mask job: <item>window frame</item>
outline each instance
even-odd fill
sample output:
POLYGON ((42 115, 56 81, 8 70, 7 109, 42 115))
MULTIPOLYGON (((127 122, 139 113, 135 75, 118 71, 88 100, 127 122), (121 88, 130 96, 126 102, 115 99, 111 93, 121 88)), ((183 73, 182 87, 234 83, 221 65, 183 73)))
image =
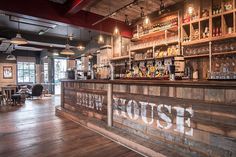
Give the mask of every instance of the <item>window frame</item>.
POLYGON ((36 63, 32 61, 33 62, 18 61, 17 62, 17 83, 20 84, 27 84, 25 83, 34 84, 36 81, 36 63), (26 82, 24 78, 25 78, 25 71, 29 73, 29 76, 27 77, 31 78, 30 74, 33 70, 34 74, 34 80, 32 81, 29 80, 29 82, 26 82), (23 81, 18 81, 20 80, 19 71, 23 71, 22 73, 23 77, 22 75, 21 77, 23 81), (19 63, 23 63, 22 66, 21 70, 20 68, 19 70, 19 63), (30 64, 26 66, 28 67, 26 68, 25 69, 25 64, 30 64), (33 64, 33 69, 32 67, 33 64))

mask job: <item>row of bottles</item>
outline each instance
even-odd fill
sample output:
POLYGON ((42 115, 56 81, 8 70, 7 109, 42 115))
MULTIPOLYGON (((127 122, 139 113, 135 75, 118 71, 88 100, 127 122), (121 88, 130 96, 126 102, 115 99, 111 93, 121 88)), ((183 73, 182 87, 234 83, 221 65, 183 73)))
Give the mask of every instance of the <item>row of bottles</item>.
POLYGON ((141 25, 140 24, 137 28, 137 30, 134 30, 133 34, 133 38, 137 38, 143 35, 149 34, 149 33, 161 31, 166 30, 173 27, 177 27, 178 25, 178 18, 174 18, 172 19, 171 19, 167 21, 159 23, 154 24, 149 27, 147 27, 147 28, 141 25))
POLYGON ((213 57, 212 62, 212 72, 209 72, 208 77, 210 79, 236 79, 236 58, 233 54, 233 56, 215 57, 213 57))
POLYGON ((171 59, 167 59, 169 60, 156 61, 152 61, 136 63, 131 64, 131 68, 127 71, 126 76, 126 78, 157 78, 168 79, 169 77, 169 71, 168 66, 174 64, 174 61, 171 59))

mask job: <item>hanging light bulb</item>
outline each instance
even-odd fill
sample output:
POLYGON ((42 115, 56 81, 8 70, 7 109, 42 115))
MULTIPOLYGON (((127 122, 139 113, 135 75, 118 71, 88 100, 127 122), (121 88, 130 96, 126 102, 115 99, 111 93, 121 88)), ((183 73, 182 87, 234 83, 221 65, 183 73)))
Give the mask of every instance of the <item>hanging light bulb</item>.
POLYGON ((85 46, 84 46, 81 44, 77 46, 77 49, 81 51, 84 51, 85 50, 85 46))
POLYGON ((117 26, 116 25, 113 33, 114 36, 119 36, 120 34, 120 32, 117 26))
POLYGON ((191 5, 190 7, 189 5, 188 10, 189 15, 192 15, 194 11, 194 9, 191 5))
POLYGON ((100 33, 98 37, 98 44, 104 44, 104 38, 102 34, 101 33, 102 27, 101 29, 102 25, 100 23, 100 33))
POLYGON ((100 34, 98 38, 98 44, 104 44, 104 37, 100 34))
POLYGON ((148 16, 146 16, 143 22, 143 25, 146 29, 149 25, 150 27, 150 20, 148 16))
POLYGON ((19 32, 20 28, 19 23, 18 21, 18 32, 16 36, 17 37, 12 38, 10 42, 13 44, 18 45, 23 45, 28 43, 28 41, 26 39, 22 38, 21 34, 19 32))
MULTIPOLYGON (((77 47, 78 50, 80 51, 84 51, 85 50, 85 46, 80 42, 78 46, 77 47)), ((80 30, 80 41, 81 39, 81 28, 80 30)))

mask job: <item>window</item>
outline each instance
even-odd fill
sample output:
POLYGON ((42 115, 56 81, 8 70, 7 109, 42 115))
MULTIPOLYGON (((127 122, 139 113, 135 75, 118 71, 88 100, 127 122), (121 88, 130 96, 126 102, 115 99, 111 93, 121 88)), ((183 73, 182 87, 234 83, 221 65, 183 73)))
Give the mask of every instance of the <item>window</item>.
POLYGON ((44 69, 44 83, 47 83, 49 80, 49 78, 48 73, 49 75, 48 69, 49 71, 48 67, 48 63, 44 63, 43 65, 44 69))
POLYGON ((33 62, 17 62, 17 66, 18 78, 18 83, 35 83, 35 63, 33 62))

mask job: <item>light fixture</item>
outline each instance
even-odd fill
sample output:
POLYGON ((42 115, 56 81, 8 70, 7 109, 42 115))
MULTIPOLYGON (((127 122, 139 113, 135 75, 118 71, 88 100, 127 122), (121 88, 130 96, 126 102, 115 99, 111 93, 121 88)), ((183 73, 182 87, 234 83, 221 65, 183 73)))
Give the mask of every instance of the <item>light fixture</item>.
POLYGON ((19 25, 19 21, 18 23, 18 34, 17 32, 16 37, 12 38, 10 42, 13 44, 18 45, 23 45, 28 43, 28 41, 26 39, 22 38, 21 34, 19 32, 20 26, 19 25))
POLYGON ((55 56, 59 56, 59 53, 57 52, 53 52, 52 55, 55 56))
MULTIPOLYGON (((85 46, 80 42, 77 47, 78 50, 80 51, 84 51, 85 50, 85 46)), ((81 40, 81 28, 80 31, 80 36, 79 40, 81 40)))
POLYGON ((129 22, 128 15, 125 15, 125 24, 129 26, 131 25, 131 22, 129 22))
POLYGON ((145 13, 144 12, 143 7, 139 8, 141 9, 140 17, 143 18, 145 17, 145 13))
POLYGON ((158 14, 159 12, 159 16, 160 15, 165 12, 165 5, 163 1, 164 0, 160 0, 160 8, 158 14))
POLYGON ((14 55, 10 54, 6 57, 6 60, 11 61, 15 61, 16 59, 16 57, 14 55))
POLYGON ((60 54, 65 55, 73 55, 76 53, 74 51, 70 49, 69 41, 68 38, 69 40, 68 33, 68 25, 67 28, 67 37, 66 42, 67 42, 65 46, 65 50, 64 48, 60 53, 60 54))
POLYGON ((101 23, 100 26, 100 30, 98 38, 98 44, 104 44, 105 40, 104 42, 104 38, 102 34, 101 33, 101 23))
POLYGON ((120 34, 119 28, 116 26, 115 26, 113 34, 115 36, 119 36, 120 34))
POLYGON ((101 33, 98 38, 98 44, 104 44, 104 38, 101 33))
MULTIPOLYGON (((147 12, 143 22, 143 27, 145 28, 149 27, 151 23, 150 24, 150 20, 147 14, 147 12)), ((148 11, 148 0, 146 0, 146 8, 148 11)))
POLYGON ((89 58, 90 61, 93 57, 93 56, 90 52, 87 57, 89 58))
POLYGON ((150 20, 148 16, 146 16, 143 23, 143 25, 146 29, 149 25, 150 27, 150 20))
POLYGON ((38 33, 38 35, 43 35, 51 29, 52 28, 48 28, 44 30, 40 30, 38 33))
POLYGON ((63 49, 60 53, 60 54, 65 55, 73 55, 76 53, 74 51, 70 49, 70 45, 68 44, 64 45, 66 46, 65 49, 63 49))
POLYGON ((194 11, 194 9, 191 5, 190 7, 189 5, 188 10, 189 15, 192 15, 194 11))

